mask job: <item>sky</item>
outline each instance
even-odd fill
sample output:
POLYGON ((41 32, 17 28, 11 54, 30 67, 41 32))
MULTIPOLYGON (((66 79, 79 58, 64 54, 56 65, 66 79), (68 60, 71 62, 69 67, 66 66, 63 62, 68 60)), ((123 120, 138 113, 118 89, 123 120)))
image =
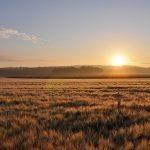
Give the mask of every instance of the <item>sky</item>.
POLYGON ((112 59, 118 55, 124 57, 126 61, 125 65, 130 65, 148 67, 150 66, 150 0, 24 0, 1 0, 0 3, 0 67, 25 67, 58 66, 83 65, 112 65, 112 59))

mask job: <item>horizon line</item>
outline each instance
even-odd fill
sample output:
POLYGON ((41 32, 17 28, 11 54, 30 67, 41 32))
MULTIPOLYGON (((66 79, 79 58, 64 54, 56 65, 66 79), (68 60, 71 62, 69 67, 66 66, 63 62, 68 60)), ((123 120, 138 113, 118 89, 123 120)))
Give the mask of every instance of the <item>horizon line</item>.
POLYGON ((97 67, 95 66, 100 67, 100 66, 103 67, 114 67, 118 68, 125 67, 133 67, 146 68, 150 68, 150 66, 145 67, 145 66, 131 65, 123 65, 119 66, 111 65, 50 65, 52 66, 48 65, 50 66, 12 66, 0 67, 0 69, 5 68, 42 68, 57 67, 80 67, 85 66, 89 66, 93 67, 91 66, 95 67, 93 66, 97 67))

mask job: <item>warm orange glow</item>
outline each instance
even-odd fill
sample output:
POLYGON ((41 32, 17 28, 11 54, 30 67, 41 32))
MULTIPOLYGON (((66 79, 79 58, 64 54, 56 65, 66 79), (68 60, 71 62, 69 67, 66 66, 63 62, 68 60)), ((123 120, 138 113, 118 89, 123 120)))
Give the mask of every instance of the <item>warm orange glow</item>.
POLYGON ((124 56, 120 55, 115 56, 112 60, 112 64, 115 66, 121 66, 126 65, 126 61, 124 56))

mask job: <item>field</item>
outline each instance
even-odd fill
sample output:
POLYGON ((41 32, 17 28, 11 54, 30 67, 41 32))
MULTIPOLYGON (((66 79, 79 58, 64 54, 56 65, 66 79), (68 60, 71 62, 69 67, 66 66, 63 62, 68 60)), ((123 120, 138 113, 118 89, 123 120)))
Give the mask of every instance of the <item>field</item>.
POLYGON ((139 150, 150 150, 150 79, 99 79, 95 80, 93 79, 89 80, 85 79, 81 80, 74 80, 30 79, 7 79, 1 78, 0 81, 0 149, 5 150, 19 149, 20 150, 39 150, 37 149, 46 150, 77 150, 75 149, 84 150, 118 150, 116 149, 130 150, 134 149, 139 150))

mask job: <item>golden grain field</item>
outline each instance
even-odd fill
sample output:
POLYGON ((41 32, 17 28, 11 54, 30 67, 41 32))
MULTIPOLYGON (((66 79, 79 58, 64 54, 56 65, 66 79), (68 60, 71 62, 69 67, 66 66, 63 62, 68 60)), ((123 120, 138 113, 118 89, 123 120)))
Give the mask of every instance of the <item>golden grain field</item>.
POLYGON ((7 79, 1 78, 0 81, 0 150, 77 150, 134 150, 132 149, 141 150, 150 150, 150 79, 99 79, 95 80, 93 79, 89 80, 85 79, 81 80, 72 80, 32 79, 7 79), (119 99, 122 105, 118 106, 119 99))

